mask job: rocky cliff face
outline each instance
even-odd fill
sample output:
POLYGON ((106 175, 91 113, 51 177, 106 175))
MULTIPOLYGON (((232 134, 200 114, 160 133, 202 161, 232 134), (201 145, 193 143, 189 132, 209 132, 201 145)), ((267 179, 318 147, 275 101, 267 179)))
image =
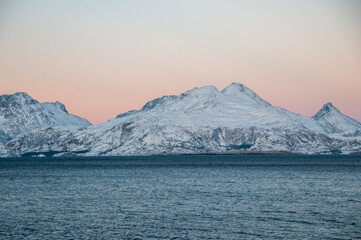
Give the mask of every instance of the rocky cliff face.
MULTIPOLYGON (((121 114, 105 123, 96 126, 76 125, 82 128, 73 129, 67 120, 63 121, 55 120, 59 116, 54 113, 54 119, 46 121, 46 127, 20 132, 7 139, 3 147, 2 156, 20 156, 26 154, 45 153, 57 155, 69 154, 93 156, 104 155, 132 155, 174 153, 194 153, 244 151, 286 151, 298 153, 349 153, 361 150, 361 123, 344 115, 331 104, 327 104, 312 118, 293 113, 281 108, 272 105, 262 99, 255 93, 244 85, 237 83, 233 83, 221 91, 212 86, 196 88, 177 96, 166 96, 148 102, 142 109, 121 114), (50 125, 51 121, 65 124, 50 125)), ((39 104, 34 100, 28 99, 31 103, 24 104, 39 104)))

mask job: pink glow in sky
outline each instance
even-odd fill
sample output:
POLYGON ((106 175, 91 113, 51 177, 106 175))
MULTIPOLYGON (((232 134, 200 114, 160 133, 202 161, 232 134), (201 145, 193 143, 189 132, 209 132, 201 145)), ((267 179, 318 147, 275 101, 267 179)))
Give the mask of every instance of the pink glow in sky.
POLYGON ((170 1, 161 0, 147 1, 48 1, 44 0, 24 1, 5 0, 0 2, 0 95, 23 91, 39 101, 60 101, 65 104, 69 112, 88 119, 96 125, 129 110, 141 108, 147 101, 166 95, 178 94, 195 87, 213 85, 220 89, 233 82, 241 82, 253 90, 269 103, 312 117, 326 102, 331 102, 345 114, 361 121, 361 1, 353 0, 247 1, 226 0, 170 1))

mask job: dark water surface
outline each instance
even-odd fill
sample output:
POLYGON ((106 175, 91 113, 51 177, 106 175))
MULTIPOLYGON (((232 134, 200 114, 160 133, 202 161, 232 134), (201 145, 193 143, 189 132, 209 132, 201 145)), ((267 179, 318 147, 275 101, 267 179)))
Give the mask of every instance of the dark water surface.
POLYGON ((42 158, 0 159, 0 239, 164 239, 361 239, 361 156, 231 156, 200 155, 196 156, 109 157, 97 158, 42 158))

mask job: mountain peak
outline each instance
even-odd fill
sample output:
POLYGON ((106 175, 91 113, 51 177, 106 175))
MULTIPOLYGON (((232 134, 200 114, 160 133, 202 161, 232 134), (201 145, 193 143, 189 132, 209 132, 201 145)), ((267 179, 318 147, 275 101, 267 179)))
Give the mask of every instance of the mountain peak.
POLYGON ((0 107, 17 106, 20 104, 35 104, 39 102, 35 100, 25 92, 17 92, 13 94, 9 94, 1 95, 0 98, 0 107))
POLYGON ((341 113, 333 104, 329 102, 324 105, 312 118, 314 119, 325 129, 327 133, 342 133, 348 131, 352 131, 356 133, 355 137, 357 135, 357 131, 361 129, 361 123, 356 120, 349 117, 341 113))
POLYGON ((233 83, 224 88, 221 92, 222 94, 233 97, 238 98, 243 101, 250 101, 254 103, 260 104, 264 106, 268 106, 272 105, 270 104, 261 98, 253 91, 244 85, 240 83, 236 82, 233 82, 233 83))
POLYGON ((331 102, 327 102, 329 103, 324 104, 322 108, 313 116, 314 119, 318 119, 326 115, 334 114, 336 113, 341 114, 341 113, 331 102))
POLYGON ((31 97, 25 92, 17 92, 12 95, 18 96, 27 97, 31 97))
POLYGON ((325 104, 324 105, 322 108, 329 111, 331 110, 335 110, 340 111, 330 102, 329 102, 325 104))
POLYGON ((21 100, 19 99, 26 101, 34 101, 38 102, 35 100, 29 95, 25 92, 17 92, 11 95, 7 95, 9 96, 13 96, 11 97, 21 100))
POLYGON ((248 91, 253 92, 253 91, 249 89, 249 88, 242 84, 237 82, 234 82, 224 88, 221 92, 225 94, 232 94, 241 92, 245 92, 248 91))
POLYGON ((61 110, 67 113, 68 113, 68 112, 64 104, 58 101, 57 100, 54 104, 61 110))

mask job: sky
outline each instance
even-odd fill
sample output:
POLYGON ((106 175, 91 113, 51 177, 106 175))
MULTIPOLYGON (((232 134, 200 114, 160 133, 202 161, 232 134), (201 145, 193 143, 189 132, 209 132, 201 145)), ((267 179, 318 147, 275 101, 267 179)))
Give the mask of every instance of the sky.
POLYGON ((165 95, 177 95, 190 89, 207 85, 214 85, 220 90, 233 82, 239 82, 250 88, 271 104, 311 117, 327 102, 331 102, 345 114, 361 122, 361 1, 357 0, 210 0, 181 0, 177 1, 161 0, 98 1, 90 0, 0 0, 0 94, 11 94, 17 92, 26 92, 40 102, 59 101, 64 103, 70 113, 86 118, 94 124, 98 124, 129 110, 141 108, 146 102, 165 95))

